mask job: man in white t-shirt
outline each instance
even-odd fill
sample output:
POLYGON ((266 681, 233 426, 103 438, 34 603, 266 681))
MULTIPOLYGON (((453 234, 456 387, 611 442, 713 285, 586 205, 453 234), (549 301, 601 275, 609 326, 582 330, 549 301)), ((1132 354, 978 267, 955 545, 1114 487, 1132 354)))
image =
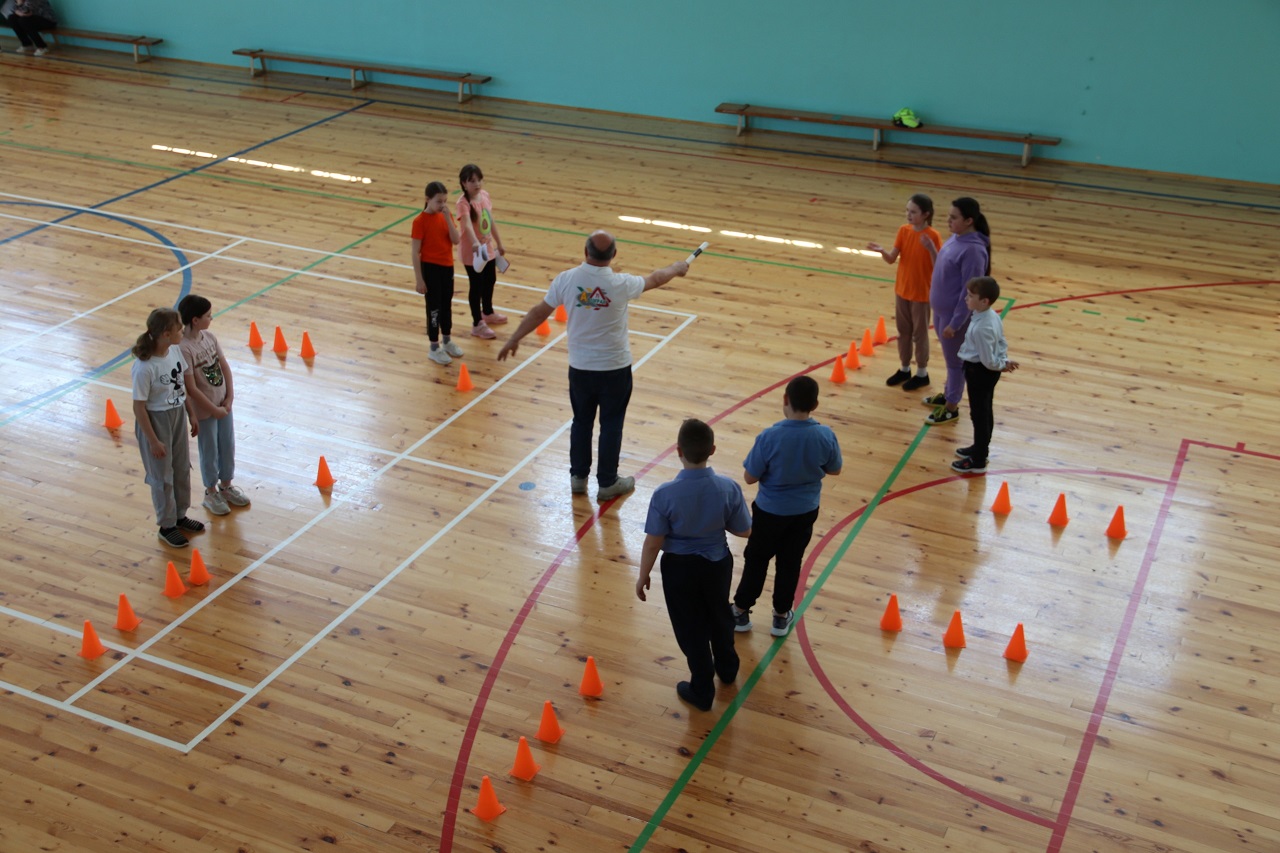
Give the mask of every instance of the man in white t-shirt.
POLYGON ((634 488, 634 477, 618 477, 618 467, 625 414, 632 390, 631 357, 628 339, 627 313, 629 301, 688 272, 688 264, 681 260, 642 277, 612 272, 610 265, 617 252, 615 237, 603 230, 592 233, 585 242, 585 263, 555 277, 545 298, 532 307, 496 356, 499 361, 516 352, 520 341, 549 317, 558 305, 566 306, 569 355, 569 393, 574 416, 571 431, 571 489, 574 494, 585 494, 592 461, 591 442, 597 410, 600 421, 597 474, 598 499, 605 500, 625 494, 634 488))

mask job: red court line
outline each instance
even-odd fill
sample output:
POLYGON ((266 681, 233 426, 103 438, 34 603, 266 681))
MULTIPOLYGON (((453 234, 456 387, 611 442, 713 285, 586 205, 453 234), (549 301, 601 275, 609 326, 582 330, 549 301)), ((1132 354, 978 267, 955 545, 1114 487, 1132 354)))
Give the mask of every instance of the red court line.
POLYGON ((1057 303, 1131 294, 1199 288, 1239 286, 1260 286, 1280 284, 1280 280, 1243 280, 1241 281, 1211 282, 1169 285, 1158 285, 1149 287, 1100 292, 1089 294, 1069 296, 1030 303, 1015 303, 1011 310, 1017 310, 1057 303))
MULTIPOLYGON (((908 753, 852 708, 824 671, 809 640, 805 621, 801 620, 796 630, 802 650, 816 679, 834 702, 856 725, 878 744, 903 762, 937 782, 972 800, 1025 821, 1050 829, 1057 825, 1054 820, 1010 804, 958 782, 908 753)), ((1023 468, 988 472, 989 476, 1003 476, 1033 474, 1075 475, 1122 478, 1155 484, 1167 484, 1168 480, 1146 476, 1088 469, 1036 468, 1023 468)), ((819 557, 831 542, 842 530, 867 511, 870 507, 862 507, 833 526, 819 541, 806 560, 800 580, 798 596, 802 598, 810 574, 819 557)), ((880 500, 881 504, 925 489, 969 478, 957 474, 922 483, 888 494, 880 500)))

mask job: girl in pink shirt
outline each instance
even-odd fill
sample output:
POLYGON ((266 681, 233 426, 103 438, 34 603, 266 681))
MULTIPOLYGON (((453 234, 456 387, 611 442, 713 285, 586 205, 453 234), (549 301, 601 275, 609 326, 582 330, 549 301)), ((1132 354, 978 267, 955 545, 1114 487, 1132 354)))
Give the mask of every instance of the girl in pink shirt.
POLYGON ((483 189, 484 174, 476 164, 467 164, 460 171, 459 178, 463 195, 457 202, 456 211, 460 229, 459 252, 463 260, 469 281, 469 302, 473 323, 471 336, 490 340, 496 337, 490 326, 507 323, 507 317, 494 311, 493 296, 496 279, 496 267, 494 258, 505 254, 501 237, 493 219, 489 194, 483 189))

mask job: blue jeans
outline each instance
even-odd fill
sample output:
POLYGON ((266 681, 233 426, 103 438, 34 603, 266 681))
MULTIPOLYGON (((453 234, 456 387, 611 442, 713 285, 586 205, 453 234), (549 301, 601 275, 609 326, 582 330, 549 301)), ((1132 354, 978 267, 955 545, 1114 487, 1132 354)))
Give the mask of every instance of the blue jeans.
POLYGON ((220 420, 212 417, 200 420, 197 440, 202 481, 207 490, 221 483, 229 482, 234 478, 235 456, 235 447, 233 425, 233 414, 229 412, 220 420))
POLYGON ((600 433, 598 449, 597 483, 603 488, 613 485, 618 478, 618 468, 624 421, 633 386, 631 366, 609 371, 590 371, 569 367, 569 392, 573 415, 570 438, 570 471, 572 476, 584 478, 590 473, 592 461, 591 443, 597 411, 600 419, 600 433))

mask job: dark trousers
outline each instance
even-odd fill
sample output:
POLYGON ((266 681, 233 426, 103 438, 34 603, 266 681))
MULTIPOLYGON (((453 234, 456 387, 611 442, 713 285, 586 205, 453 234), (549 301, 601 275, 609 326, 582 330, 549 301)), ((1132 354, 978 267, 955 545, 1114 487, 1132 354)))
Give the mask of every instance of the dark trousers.
POLYGON ((46 44, 40 34, 40 30, 52 28, 56 26, 52 20, 38 15, 20 16, 15 14, 7 18, 7 22, 19 40, 22 46, 40 48, 45 48, 46 44))
POLYGON ((753 501, 752 510, 752 530, 743 554, 744 568, 734 598, 734 603, 741 611, 752 608, 762 593, 769 562, 775 559, 775 579, 772 599, 774 612, 785 615, 794 604, 804 552, 809 544, 819 509, 797 515, 778 515, 762 510, 753 501))
POLYGON ((600 431, 598 451, 597 482, 600 487, 610 487, 618 478, 618 469, 624 421, 632 390, 632 377, 631 366, 608 371, 591 371, 569 368, 569 392, 573 415, 571 430, 570 469, 571 476, 585 478, 590 472, 592 461, 592 440, 597 410, 600 418, 600 431))
POLYGON ((454 268, 430 263, 423 261, 420 266, 426 287, 425 299, 428 337, 431 343, 438 342, 440 333, 449 338, 452 332, 452 310, 451 305, 454 294, 454 268))
POLYGON ((468 264, 465 268, 469 282, 469 290, 468 299, 473 325, 479 325, 482 319, 482 314, 494 314, 493 298, 496 281, 496 265, 495 261, 490 261, 484 268, 478 271, 468 264))
POLYGON ((995 387, 1001 376, 1001 372, 988 369, 980 362, 964 362, 964 374, 969 403, 974 436, 971 458, 976 462, 986 463, 994 425, 993 403, 995 387))
POLYGON ((660 563, 664 596, 676 641, 688 663, 691 689, 699 703, 711 704, 715 693, 713 675, 719 675, 723 682, 735 680, 739 667, 739 658, 734 647, 734 622, 728 599, 733 567, 732 555, 715 562, 700 556, 664 553, 660 563))

